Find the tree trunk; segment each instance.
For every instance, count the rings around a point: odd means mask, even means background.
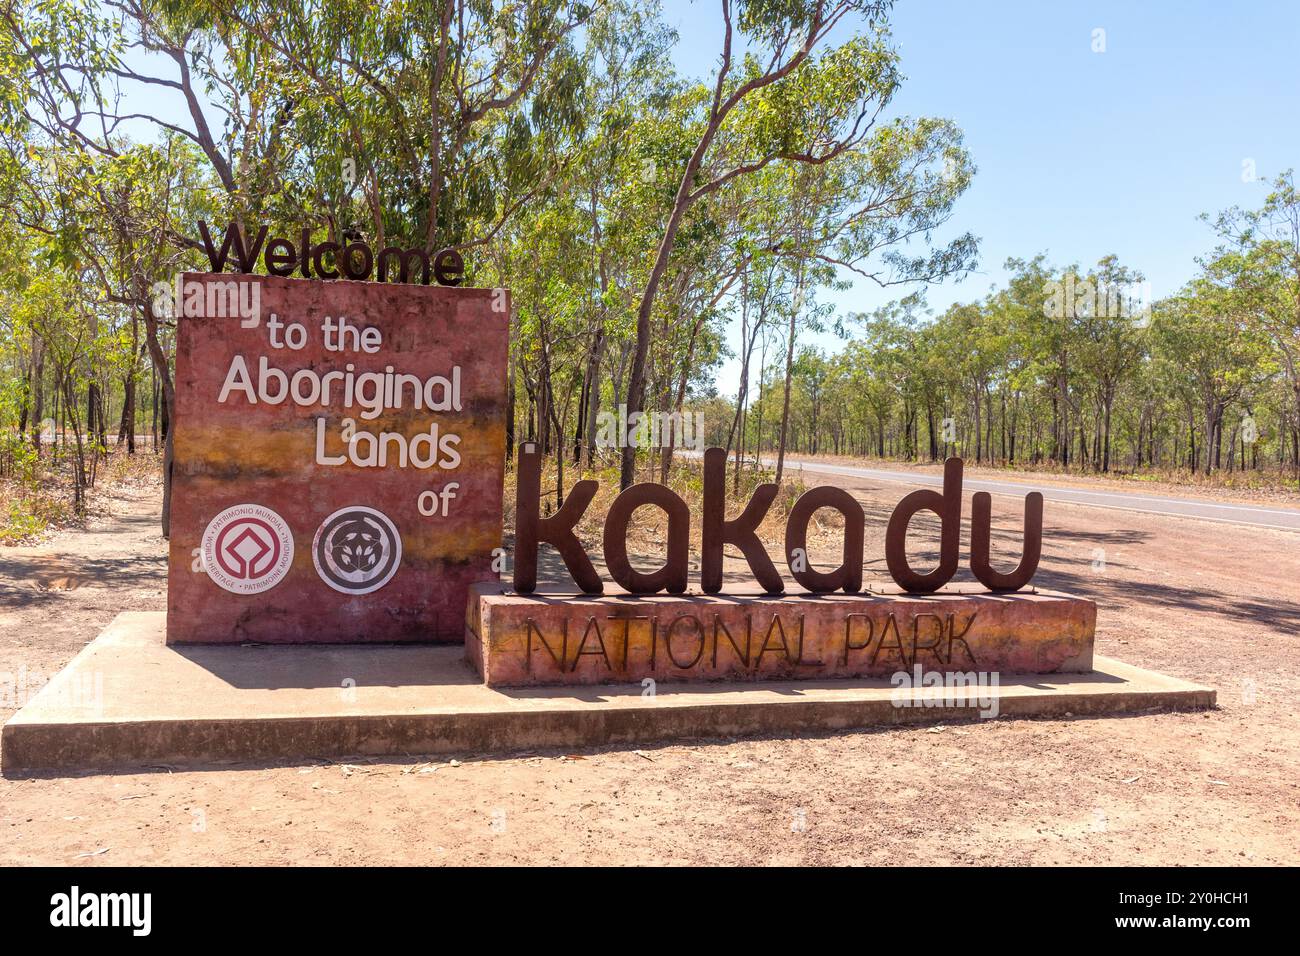
[[[594,460],[600,393],[600,372],[605,344],[603,321],[602,326],[598,331],[589,361],[588,372],[588,386],[586,398],[587,403],[584,418],[585,431],[583,447],[582,463],[585,468],[590,468]]]
[[[74,484],[74,511],[79,518],[87,513],[87,472],[81,422],[78,419],[78,406],[74,392],[74,381],[71,373],[65,373],[62,377],[63,405],[73,432],[74,440],[73,470]]]
[[[1113,395],[1108,395],[1105,400],[1104,411],[1104,430],[1102,460],[1102,473],[1109,473],[1110,467],[1111,434]]]
[[[42,450],[42,433],[44,413],[44,391],[43,387],[44,369],[44,351],[43,344],[33,334],[33,355],[31,387],[32,399],[32,443],[39,458]]]
[[[129,454],[134,454],[136,450],[135,440],[136,436],[135,420],[136,416],[136,377],[133,371],[125,377],[123,382],[124,390],[123,409],[119,426],[118,443],[120,448],[124,443]]]
[[[792,308],[789,323],[786,361],[785,368],[782,412],[778,444],[775,483],[781,484],[788,431],[794,347],[796,330],[796,308]],[[797,288],[802,292],[802,280]]]
[[[175,390],[167,356],[161,345],[158,333],[158,321],[153,312],[152,301],[146,296],[141,298],[146,331],[146,340],[151,357],[162,388],[162,412],[164,437],[163,488],[163,503],[161,519],[161,528],[164,539],[169,537],[172,493],[172,466],[174,454],[171,423],[173,419],[175,404]]]

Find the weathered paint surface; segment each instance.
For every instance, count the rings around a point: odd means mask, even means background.
[[[1091,671],[1096,611],[1093,601],[1053,592],[908,595],[857,594],[764,596],[664,595],[635,597],[628,595],[575,596],[503,594],[499,586],[477,586],[465,620],[467,656],[490,686],[585,684],[655,680],[813,679],[858,676],[882,677],[920,665],[925,672],[1049,673]]]
[[[183,317],[178,320],[174,475],[167,634],[168,643],[444,642],[462,639],[464,610],[472,583],[496,580],[491,551],[501,546],[506,394],[507,309],[494,308],[494,290],[241,276],[239,281],[260,283],[261,326],[246,330],[237,318]],[[251,404],[237,394],[221,405],[217,399],[235,355],[243,355],[255,380],[260,357],[291,375],[295,370],[383,372],[386,367],[425,378],[461,367],[462,410],[387,409],[375,419],[362,419],[359,407]],[[278,513],[293,533],[293,561],[284,578],[262,593],[236,594],[216,586],[196,560],[206,526],[223,509],[250,502]],[[354,505],[377,510],[389,518],[401,536],[401,559],[391,579],[369,594],[340,593],[323,581],[313,560],[313,539],[327,516]],[[438,426],[440,434],[458,434],[461,463],[456,469],[316,464],[317,417],[325,417],[330,455],[346,451],[340,436],[345,418],[368,432],[395,432],[410,438]],[[320,327],[326,316],[380,329],[384,340],[378,353],[326,351]],[[281,321],[303,323],[311,335],[302,350],[269,349],[265,319],[274,312]],[[447,516],[423,516],[416,505],[419,492],[459,482]],[[185,281],[237,278],[194,274]]]

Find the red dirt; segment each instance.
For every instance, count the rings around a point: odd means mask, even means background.
[[[1294,533],[1049,503],[1044,560],[1037,584],[1092,596],[1099,602],[1097,652],[1219,688],[1219,710],[1197,714],[1156,714],[1120,719],[1008,720],[794,739],[715,740],[629,750],[401,759],[301,765],[225,765],[196,770],[0,780],[1,864],[446,863],[727,863],[1293,864],[1300,862],[1300,562]],[[115,516],[33,547],[0,550],[0,672],[52,672],[63,665],[121,609],[163,609],[166,548],[156,529],[157,495],[124,487],[109,504]],[[867,507],[867,571],[883,577],[882,528],[904,487],[840,478]],[[1018,529],[1018,509],[995,501],[995,529]],[[995,546],[1015,551],[1010,534],[995,535]]]

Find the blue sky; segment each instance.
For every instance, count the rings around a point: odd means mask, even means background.
[[[1196,215],[1262,201],[1265,185],[1243,181],[1243,163],[1251,159],[1260,179],[1300,165],[1300,2],[1173,2],[954,2],[950,0],[901,0],[890,18],[906,81],[893,107],[898,114],[948,116],[962,128],[979,173],[957,207],[952,232],[971,231],[982,240],[978,274],[930,288],[927,301],[933,310],[980,297],[1005,278],[1004,259],[1044,252],[1055,262],[1091,264],[1108,252],[1146,275],[1155,298],[1173,292],[1195,273],[1195,258],[1214,246],[1210,230]],[[698,77],[710,73],[721,47],[720,0],[664,0],[666,18],[682,35],[674,54],[679,70]],[[857,281],[852,290],[831,296],[840,312],[868,310],[902,294]],[[734,394],[739,368],[730,361],[717,376],[720,391]],[[1105,52],[1093,53],[1093,30],[1105,30]],[[840,345],[831,335],[815,337],[829,351]]]

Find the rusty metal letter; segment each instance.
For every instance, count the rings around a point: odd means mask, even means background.
[[[687,589],[690,512],[684,500],[665,486],[654,483],[638,483],[621,492],[611,506],[604,525],[603,548],[606,565],[616,582],[632,594],[652,594],[665,589],[671,593],[683,593]],[[634,570],[627,556],[626,539],[627,526],[634,511],[642,505],[655,505],[668,515],[668,538],[665,565],[653,572],[647,573]]]
[[[794,577],[801,586],[814,593],[828,593],[841,589],[852,594],[861,590],[865,519],[861,505],[845,490],[829,486],[821,486],[808,491],[799,498],[792,509],[787,522],[785,538],[786,555]],[[820,572],[813,569],[807,557],[807,526],[814,513],[822,507],[832,508],[841,512],[845,519],[842,564],[832,572]],[[795,550],[801,550],[806,567],[802,570],[796,570]]]
[[[598,490],[598,483],[590,480],[579,481],[573,486],[567,499],[556,514],[548,518],[540,518],[540,479],[541,457],[534,443],[520,443],[517,461],[516,533],[514,589],[521,594],[534,593],[536,585],[538,543],[547,542],[555,546],[575,582],[584,593],[602,593],[603,583],[573,530]]]
[[[1016,591],[1028,584],[1037,570],[1041,556],[1042,538],[1043,496],[1038,492],[1029,492],[1024,501],[1024,527],[1022,556],[1016,569],[1010,573],[1001,573],[993,569],[990,563],[991,515],[991,494],[979,491],[972,498],[971,547],[969,565],[976,578],[989,589],[996,592]]]
[[[767,512],[778,491],[777,484],[767,483],[758,486],[740,516],[732,520],[725,519],[726,504],[725,485],[726,451],[721,448],[708,448],[704,454],[704,468],[701,565],[701,588],[706,593],[717,593],[723,589],[723,545],[732,544],[741,550],[755,578],[767,593],[778,594],[784,592],[784,582],[755,531]]]
[[[942,494],[928,489],[911,492],[899,502],[888,522],[885,543],[886,563],[892,578],[900,587],[911,593],[929,593],[937,590],[951,579],[958,567],[960,543],[963,461],[953,456],[945,461],[943,488]],[[940,561],[936,570],[924,574],[917,573],[910,567],[906,552],[906,539],[911,518],[920,510],[932,510],[942,521]]]

